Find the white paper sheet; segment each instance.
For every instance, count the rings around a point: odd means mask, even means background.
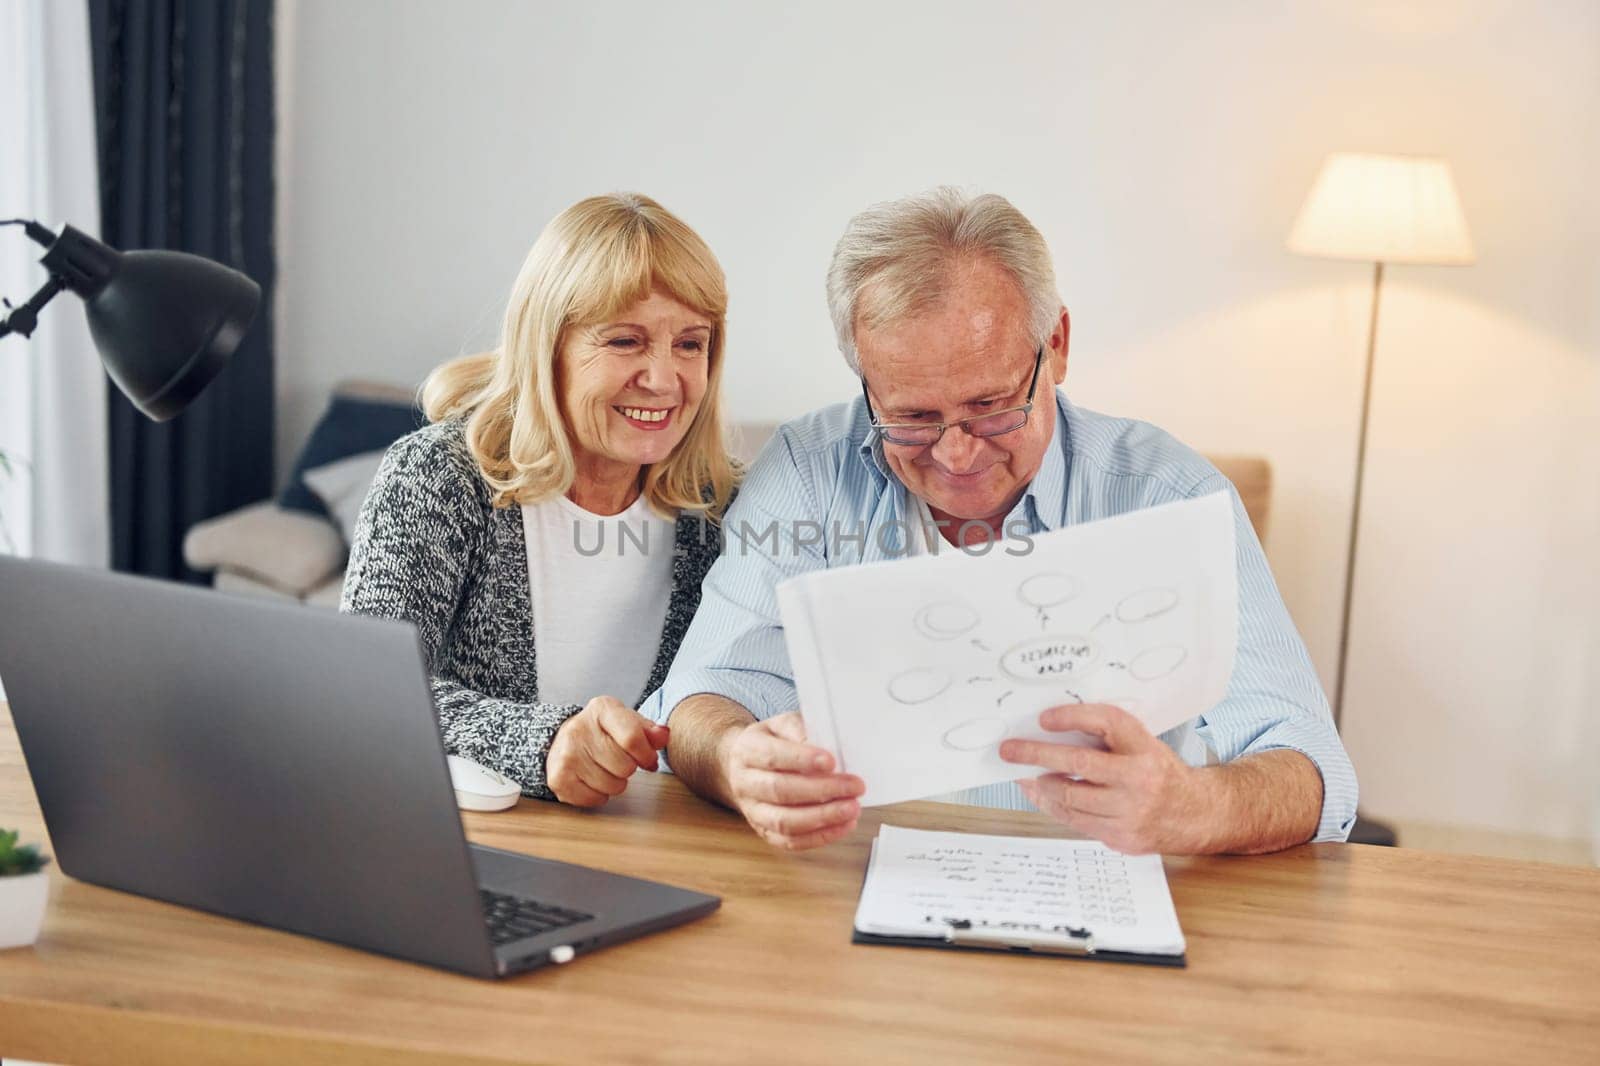
[[[1125,856],[1095,841],[1027,838],[922,831],[883,825],[876,840],[855,919],[855,928],[864,933],[894,936],[943,937],[950,919],[968,920],[975,928],[1084,928],[1092,933],[1096,950],[1175,955],[1185,952],[1185,943],[1172,902],[1160,855]]]
[[[997,747],[1007,736],[1087,743],[1084,734],[1047,733],[1037,725],[1040,711],[1067,702],[1103,702],[1122,706],[1158,734],[1200,715],[1223,699],[1233,666],[1237,637],[1237,593],[1233,514],[1228,494],[1218,493],[1034,536],[1030,552],[1016,542],[1002,542],[981,558],[958,551],[810,573],[779,585],[778,596],[808,739],[833,753],[844,770],[864,778],[866,806],[886,804],[1041,774],[1000,760]]]

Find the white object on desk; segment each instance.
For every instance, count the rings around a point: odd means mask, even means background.
[[[884,824],[875,841],[854,924],[859,932],[884,936],[942,939],[956,920],[979,930],[1088,930],[1095,950],[1153,955],[1182,955],[1185,945],[1159,855],[1127,856],[1093,840],[1043,839],[913,830]]]
[[[939,554],[810,573],[779,585],[778,596],[808,740],[834,754],[841,769],[865,780],[864,806],[887,804],[1043,773],[1000,760],[997,747],[1007,737],[1089,744],[1085,734],[1045,732],[1037,722],[1041,710],[1073,702],[1104,702],[1123,707],[1156,735],[1204,713],[1223,699],[1233,669],[1237,640],[1237,584],[1233,510],[1228,493],[1218,493],[995,544],[981,557],[946,546]]]
[[[49,882],[47,872],[42,869],[32,873],[0,877],[0,950],[31,945],[36,941],[41,930],[49,893]]]
[[[463,810],[484,811],[495,811],[507,809],[515,805],[520,797],[520,787],[513,781],[497,772],[458,755],[447,755],[447,761],[458,807]]]

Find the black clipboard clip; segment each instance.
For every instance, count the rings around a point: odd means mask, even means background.
[[[1057,955],[1093,955],[1095,951],[1093,934],[1087,929],[1067,926],[1047,927],[1035,924],[1011,923],[979,926],[967,919],[947,918],[944,940],[949,945]]]

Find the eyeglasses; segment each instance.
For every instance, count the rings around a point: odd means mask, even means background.
[[[1035,361],[1026,401],[1022,405],[950,422],[885,424],[878,422],[873,411],[864,376],[862,380],[863,390],[870,422],[886,443],[904,446],[926,447],[936,443],[950,426],[958,426],[973,437],[995,437],[1021,429],[1026,423],[1032,408],[1043,352],[1042,345],[1036,353]]]

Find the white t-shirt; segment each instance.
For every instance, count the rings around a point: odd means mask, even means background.
[[[672,589],[676,523],[656,516],[642,497],[618,516],[592,515],[562,495],[522,508],[523,512],[540,701],[579,705],[598,695],[610,695],[631,707],[641,696],[657,656]]]

